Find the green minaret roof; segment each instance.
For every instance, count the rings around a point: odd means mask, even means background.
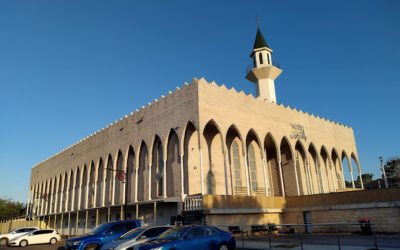
[[[255,40],[253,49],[256,49],[264,47],[270,48],[269,47],[264,38],[259,28],[257,30],[256,38]]]

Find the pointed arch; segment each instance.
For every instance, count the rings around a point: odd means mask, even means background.
[[[247,184],[246,177],[245,160],[243,156],[245,155],[245,149],[244,145],[243,138],[236,126],[233,123],[229,128],[226,135],[226,145],[229,153],[228,156],[228,161],[231,168],[231,179],[233,194],[238,195],[247,195]]]
[[[326,192],[332,192],[334,191],[333,178],[330,160],[330,157],[328,151],[324,145],[321,146],[320,155],[322,160],[321,163],[321,171],[323,176],[323,180],[326,185]]]
[[[63,184],[63,188],[62,197],[60,199],[60,212],[63,212],[67,210],[67,205],[69,204],[68,199],[68,175],[67,170],[64,174]]]
[[[250,129],[246,136],[246,146],[247,160],[246,158],[247,163],[248,171],[247,169],[248,175],[248,182],[251,194],[264,194],[266,193],[263,176],[262,150],[261,143],[257,134],[254,129]]]
[[[90,165],[89,176],[88,191],[87,190],[88,198],[87,196],[88,201],[87,203],[88,208],[90,208],[94,207],[95,199],[95,177],[96,173],[95,169],[96,169],[94,161],[91,161]]]
[[[310,143],[308,152],[311,159],[309,162],[310,168],[312,175],[312,179],[317,181],[313,183],[314,187],[314,190],[319,190],[315,193],[324,193],[324,186],[323,182],[321,169],[320,165],[319,158],[316,148],[313,143]]]
[[[104,179],[105,176],[104,169],[103,159],[100,157],[98,162],[97,169],[97,180],[96,187],[97,185],[95,203],[95,207],[103,206],[104,205],[103,200],[105,184]]]
[[[73,169],[71,169],[69,177],[68,186],[68,201],[66,205],[67,207],[66,211],[72,211],[73,209],[73,197],[74,179],[74,173]]]
[[[352,164],[352,168],[355,169],[353,168],[357,169],[357,174],[356,172],[357,178],[357,188],[361,188],[363,189],[364,187],[362,179],[362,174],[361,167],[359,163],[359,161],[357,157],[353,151],[350,155],[351,160]]]
[[[350,158],[345,150],[342,150],[341,163],[342,161],[342,168],[344,175],[345,180],[345,184],[346,188],[351,188],[355,187],[354,180],[353,171]]]
[[[73,211],[78,210],[79,210],[79,196],[80,192],[81,176],[81,171],[79,166],[78,166],[76,171],[74,183],[75,183],[74,192],[73,210]]]
[[[298,195],[298,177],[296,176],[296,172],[297,172],[294,168],[294,162],[293,151],[289,141],[286,136],[284,136],[281,141],[280,146],[281,164],[283,179],[284,186],[286,195],[289,196],[294,196]]]
[[[82,172],[81,186],[80,195],[80,205],[79,209],[84,209],[86,206],[86,202],[87,194],[86,196],[87,182],[87,167],[85,163]]]
[[[127,195],[128,199],[128,203],[133,203],[135,198],[134,195],[136,191],[136,176],[135,155],[132,145],[129,145],[129,148],[127,154],[127,166],[128,176],[126,177],[128,180],[129,186],[127,191],[128,193]]]
[[[143,140],[140,145],[139,154],[138,183],[137,188],[138,186],[137,197],[137,201],[141,201],[145,200],[148,196],[148,190],[149,192],[148,185],[148,172],[149,162],[148,149],[146,144]]]
[[[267,170],[269,178],[270,188],[267,193],[274,195],[272,196],[281,196],[283,195],[281,179],[279,168],[279,164],[278,159],[279,161],[278,150],[276,142],[276,141],[271,133],[267,133],[267,134],[264,141],[264,148],[266,156],[267,168]]]
[[[112,204],[112,197],[114,181],[112,168],[113,169],[114,169],[113,164],[113,160],[111,154],[108,155],[106,166],[105,169],[105,190],[104,197],[105,195],[104,201],[105,199],[105,203],[104,205],[108,206]]]
[[[219,194],[223,195],[226,194],[226,169],[223,150],[223,139],[221,131],[219,127],[215,121],[212,118],[205,126],[203,130],[203,137],[205,141],[207,148],[205,151],[204,163],[205,185],[205,190],[207,194]]]
[[[192,121],[188,121],[185,130],[183,140],[183,158],[184,190],[184,194],[197,194],[201,193],[201,175],[200,158],[200,154],[199,139],[198,130]]]
[[[181,184],[181,173],[179,142],[178,136],[175,130],[171,129],[169,133],[167,141],[166,154],[166,192],[168,197],[179,196],[182,189]]]
[[[62,198],[63,191],[62,188],[63,175],[61,173],[58,178],[57,187],[57,199],[55,201],[54,209],[55,213],[59,213],[61,209],[60,205],[60,201]]]
[[[47,185],[48,185],[46,189],[47,195],[45,202],[45,214],[49,214],[50,210],[50,207],[53,193],[52,192],[52,180],[53,182],[52,178],[49,178],[47,181]]]
[[[123,178],[124,174],[124,158],[122,153],[121,150],[118,150],[116,162],[116,165],[115,170],[117,171],[112,173],[115,174],[114,180],[115,182],[114,200],[113,204],[118,205],[124,204],[123,203],[123,196],[124,182]]]
[[[163,182],[165,178],[164,179],[163,172],[164,163],[163,150],[162,143],[160,137],[157,135],[155,135],[152,145],[152,152],[151,179],[151,190],[152,194],[151,195],[152,199],[155,199],[162,196],[163,194]]]
[[[342,170],[341,162],[337,150],[334,148],[333,148],[331,153],[331,157],[333,165],[335,177],[336,177],[335,179],[338,191],[339,190],[341,190],[345,188],[343,181]]]
[[[296,144],[295,145],[295,155],[296,165],[300,190],[300,195],[307,195],[312,193],[311,188],[311,179],[309,173],[309,168],[308,170],[306,159],[307,159],[306,152],[305,148],[303,144],[300,140],[297,140]]]

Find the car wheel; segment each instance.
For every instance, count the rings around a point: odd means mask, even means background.
[[[8,239],[6,238],[1,238],[0,241],[0,246],[4,246],[7,245],[8,241]]]
[[[23,240],[20,242],[20,246],[23,247],[27,246],[28,244],[29,243],[25,240]]]
[[[84,247],[86,248],[83,249],[88,250],[96,250],[100,249],[98,245],[96,244],[90,244]]]
[[[228,250],[229,249],[227,245],[225,244],[221,244],[218,249],[221,250]]]
[[[51,238],[50,240],[50,244],[54,245],[55,244],[57,243],[57,239],[55,238]]]

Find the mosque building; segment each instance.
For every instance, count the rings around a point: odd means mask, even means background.
[[[173,222],[177,215],[210,224],[233,223],[263,223],[304,222],[300,207],[284,207],[297,203],[292,199],[313,199],[319,195],[341,195],[355,189],[354,179],[362,175],[353,129],[348,126],[304,112],[298,109],[278,104],[275,91],[275,81],[283,71],[273,61],[272,50],[258,29],[251,56],[254,64],[245,77],[256,86],[256,96],[205,80],[196,78],[176,89],[90,135],[33,167],[31,172],[28,216],[39,219],[45,225],[56,229],[63,235],[83,234],[101,223],[126,218],[138,218],[149,224],[165,224]],[[352,188],[345,188],[345,171],[350,176]],[[362,181],[358,192],[364,191]]]

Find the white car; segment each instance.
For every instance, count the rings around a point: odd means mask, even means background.
[[[28,245],[37,244],[54,244],[61,240],[60,236],[55,230],[51,229],[39,229],[27,234],[11,239],[8,244],[10,246],[19,246],[24,247]]]
[[[7,234],[0,234],[0,246],[4,246],[8,244],[8,242],[12,239],[28,233],[40,229],[36,227],[25,227],[23,228],[18,228],[14,230]]]

